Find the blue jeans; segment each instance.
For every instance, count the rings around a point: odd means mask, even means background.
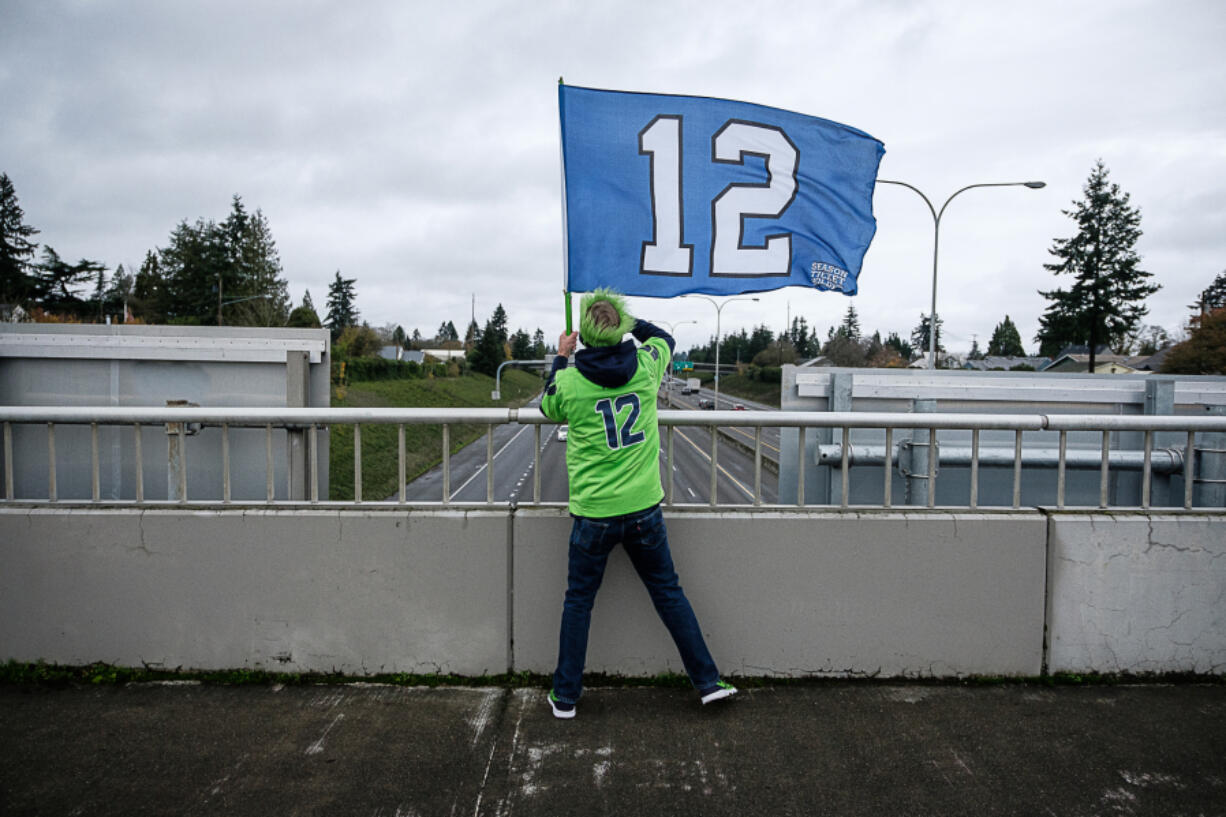
[[[566,592],[560,629],[558,663],[553,682],[554,695],[562,702],[576,704],[582,692],[582,674],[585,662],[592,607],[603,577],[609,554],[621,542],[649,593],[658,614],[674,640],[691,683],[699,689],[715,684],[720,677],[692,608],[679,583],[669,549],[666,530],[660,506],[652,508],[623,516],[599,519],[575,517],[569,542],[568,588]]]

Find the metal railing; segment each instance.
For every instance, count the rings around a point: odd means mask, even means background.
[[[331,408],[327,409],[227,408],[0,407],[3,435],[4,503],[60,502],[56,464],[56,426],[88,426],[90,433],[90,504],[123,504],[187,503],[188,438],[202,428],[220,428],[221,500],[189,500],[194,504],[285,504],[275,499],[273,429],[298,438],[307,452],[288,476],[303,485],[301,497],[289,490],[290,503],[320,504],[318,434],[337,424],[354,425],[354,502],[366,505],[406,505],[405,426],[424,424],[441,426],[442,499],[413,505],[494,505],[494,427],[505,424],[534,425],[533,503],[541,503],[540,463],[542,426],[554,424],[536,409],[406,408]],[[1055,465],[1056,507],[1066,508],[1066,474],[1070,468],[1097,468],[1100,473],[1098,505],[1069,506],[1109,508],[1108,501],[1109,478],[1114,469],[1140,470],[1142,482],[1138,508],[1151,508],[1151,480],[1155,474],[1181,474],[1184,486],[1182,508],[1221,508],[1226,462],[1226,416],[1166,416],[923,413],[687,411],[659,411],[666,468],[665,503],[676,506],[673,483],[674,435],[677,427],[703,427],[710,430],[710,507],[718,507],[719,443],[721,426],[754,429],[752,502],[755,507],[814,507],[805,497],[805,467],[796,468],[796,501],[783,506],[762,502],[762,429],[797,428],[797,462],[806,463],[806,454],[841,478],[838,501],[816,503],[832,507],[892,507],[892,482],[896,466],[904,479],[926,481],[927,501],[912,503],[934,509],[940,462],[969,466],[969,488],[965,503],[940,506],[979,509],[979,467],[1012,468],[1012,509],[1021,507],[1022,464]],[[362,426],[391,425],[398,428],[399,495],[391,501],[367,502],[362,498]],[[486,426],[486,503],[455,503],[451,497],[451,428],[460,424]],[[100,489],[99,427],[128,428],[132,434],[135,489],[130,499],[102,499]],[[232,495],[231,429],[264,429],[265,499],[236,501]],[[46,427],[47,498],[16,498],[13,472],[24,464],[14,460],[14,425]],[[147,501],[144,495],[142,429],[165,427],[168,451],[168,500]],[[881,465],[881,502],[866,506],[849,503],[850,469],[867,463]],[[1101,448],[1096,458],[1068,448],[1068,434],[1075,432],[1101,433]],[[941,450],[936,433],[941,430],[971,431],[970,448]],[[1023,432],[1058,432],[1058,447],[1024,451]],[[1013,431],[1013,451],[981,448],[980,432]],[[852,446],[852,429],[885,430],[884,446]],[[1143,433],[1143,447],[1137,451],[1112,450],[1112,434]],[[808,446],[808,429],[841,429],[840,443]],[[1182,446],[1154,448],[1155,434],[1181,434]],[[896,431],[913,431],[912,439],[895,442]],[[921,453],[906,458],[912,469],[904,470],[904,452]],[[1199,485],[1207,500],[1195,502]],[[1197,471],[1198,457],[1206,474]],[[285,444],[288,457],[295,447]]]

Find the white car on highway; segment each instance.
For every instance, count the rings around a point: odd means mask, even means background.
[[[557,440],[565,442],[568,436],[568,425],[562,425],[558,427],[557,432],[556,431]]]

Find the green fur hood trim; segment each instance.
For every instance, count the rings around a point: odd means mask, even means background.
[[[624,335],[632,331],[637,321],[629,311],[624,298],[619,292],[601,288],[585,294],[581,300],[580,309],[580,337],[585,345],[591,347],[616,345],[622,341]],[[601,300],[606,301],[614,307],[621,319],[620,325],[614,327],[598,327],[589,316],[589,309],[592,304]]]

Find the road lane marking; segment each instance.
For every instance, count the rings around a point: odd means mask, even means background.
[[[751,500],[754,499],[754,493],[731,474],[722,466],[716,465],[717,470],[722,473],[747,495]],[[705,451],[686,436],[684,432],[676,431],[675,433],[688,443],[700,454],[710,462],[712,458]]]
[[[454,500],[456,496],[482,472],[492,460],[489,460],[481,465],[459,488],[454,491],[448,501]],[[529,426],[525,425],[514,435],[494,454],[492,459],[496,460],[508,446],[512,443],[523,433],[528,430]]]
[[[720,428],[742,435],[752,443],[755,437],[740,427],[730,426]],[[781,454],[780,449],[771,444],[765,440],[763,440],[761,445],[765,448],[769,448],[777,454]]]

